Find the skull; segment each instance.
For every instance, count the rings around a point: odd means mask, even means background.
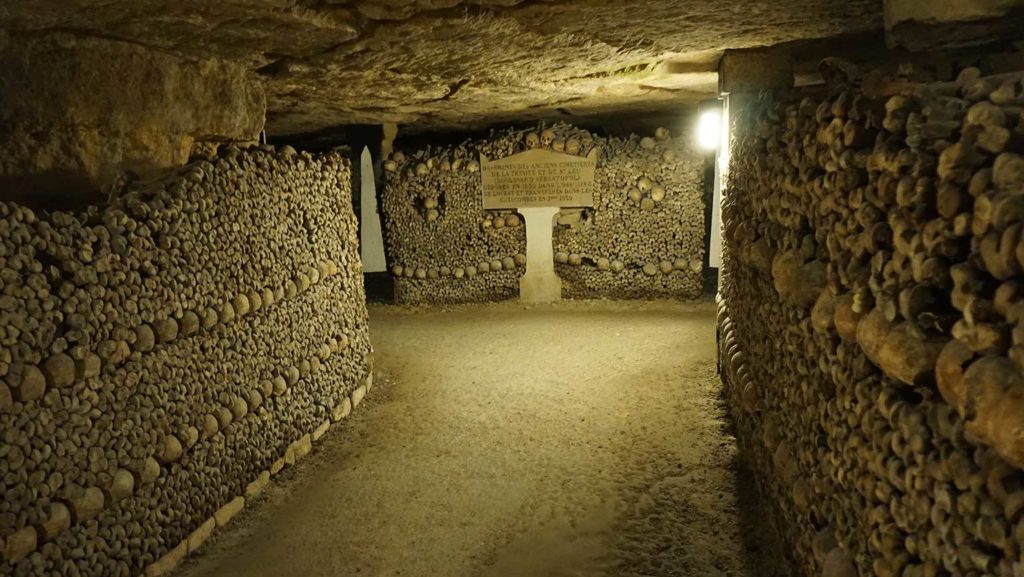
[[[452,171],[458,171],[462,166],[463,162],[461,158],[455,158],[451,163],[451,167]]]
[[[655,184],[651,190],[650,196],[655,202],[659,202],[663,201],[666,195],[666,189],[659,184]]]
[[[662,157],[665,163],[670,163],[676,161],[676,153],[672,150],[664,150]]]
[[[475,160],[471,160],[466,163],[466,170],[471,173],[478,172],[479,168],[479,163]]]
[[[555,134],[553,130],[547,129],[542,131],[540,135],[541,144],[546,148],[550,147],[555,138]]]
[[[424,163],[418,163],[415,167],[415,172],[416,176],[422,176],[426,175],[429,171],[428,165]]]
[[[640,177],[637,182],[637,187],[641,192],[645,193],[652,188],[652,183],[650,179],[646,177]]]
[[[388,172],[396,172],[398,164],[393,160],[389,160],[384,161],[383,166],[384,170]]]
[[[655,140],[649,137],[643,137],[640,142],[641,147],[646,150],[653,150],[656,146]]]
[[[564,139],[560,138],[557,138],[552,141],[551,146],[554,151],[559,152],[565,152],[566,143]]]
[[[669,129],[663,127],[658,127],[655,132],[655,138],[660,141],[665,141],[670,138],[670,134]]]
[[[571,138],[566,141],[565,146],[565,152],[571,154],[579,154],[581,147],[580,140],[576,138]]]
[[[439,164],[439,167],[442,172],[450,172],[452,167],[451,164],[447,158],[442,158]]]
[[[532,149],[538,147],[540,143],[540,138],[535,132],[531,132],[525,135],[525,143],[528,148]]]
[[[405,154],[400,151],[395,151],[392,155],[392,160],[399,164],[403,163],[405,160]]]

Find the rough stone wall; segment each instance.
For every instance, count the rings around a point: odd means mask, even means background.
[[[720,316],[721,362],[738,437],[792,558],[805,576],[1020,576],[1024,525],[1024,341],[1020,330],[1022,265],[1020,199],[1024,197],[1024,86],[1020,77],[984,78],[969,68],[953,83],[918,85],[900,81],[864,82],[863,89],[834,87],[831,94],[739,105],[724,209],[725,247]]]
[[[513,210],[483,210],[479,154],[495,160],[538,146],[585,157],[595,148],[599,149],[594,208],[561,210],[554,224],[555,267],[563,282],[563,296],[570,298],[607,298],[696,297],[700,296],[704,248],[703,163],[701,156],[689,148],[682,139],[672,139],[664,128],[655,135],[625,139],[598,136],[564,123],[528,130],[506,130],[493,133],[488,139],[410,153],[397,152],[385,163],[386,177],[382,203],[389,260],[396,284],[396,301],[404,303],[443,303],[509,299],[518,296],[518,279],[525,269],[526,236],[522,218]]]
[[[213,160],[194,163],[175,176],[125,194],[109,207],[40,214],[17,204],[0,203],[0,359],[0,551],[0,575],[124,576],[161,574],[226,521],[280,469],[310,451],[310,443],[360,400],[370,382],[370,350],[354,218],[349,201],[349,167],[343,155],[332,153],[316,157],[268,147],[245,151],[232,147]]]
[[[193,152],[211,142],[255,141],[262,129],[266,104],[262,84],[243,66],[209,58],[191,62],[130,42],[57,33],[44,35],[15,34],[0,43],[0,149],[0,199],[37,207],[56,208],[78,207],[106,200],[103,188],[125,173],[148,179],[186,164]]]

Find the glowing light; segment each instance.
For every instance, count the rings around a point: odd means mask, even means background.
[[[698,143],[703,149],[712,150],[719,147],[721,139],[721,118],[719,110],[705,111],[700,117],[698,128]]]

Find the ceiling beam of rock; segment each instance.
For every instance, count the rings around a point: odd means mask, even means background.
[[[470,128],[503,119],[533,119],[631,108],[684,105],[717,93],[717,62],[723,51],[882,29],[882,0],[766,0],[728,3],[717,0],[650,0],[639,2],[616,0],[223,0],[215,3],[204,0],[13,0],[0,10],[0,27],[19,35],[57,31],[129,42],[192,61],[223,59],[243,66],[261,78],[267,95],[267,130],[273,135],[307,133],[338,125],[387,122],[441,128]]]

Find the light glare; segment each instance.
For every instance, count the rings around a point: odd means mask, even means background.
[[[702,114],[699,121],[698,132],[698,143],[703,149],[710,150],[718,148],[721,137],[721,119],[719,111],[707,111]]]

